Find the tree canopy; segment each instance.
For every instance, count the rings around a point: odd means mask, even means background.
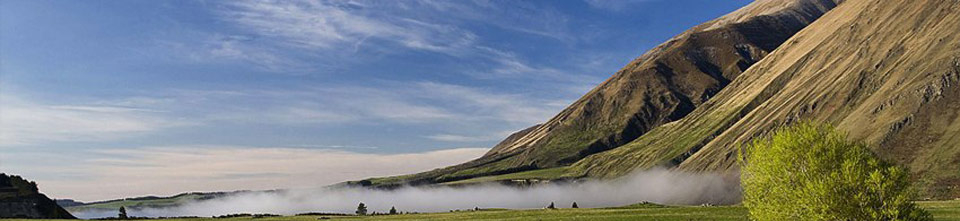
[[[909,175],[906,170],[880,159],[863,144],[847,141],[846,136],[829,126],[806,122],[776,130],[771,136],[756,139],[750,144],[740,149],[741,182],[744,189],[744,204],[753,220],[930,220],[930,214],[916,207],[912,200],[914,195],[910,187]]]
[[[366,205],[364,203],[360,202],[357,209],[355,213],[358,215],[366,215],[368,211]]]

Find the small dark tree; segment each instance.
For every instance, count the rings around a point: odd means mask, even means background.
[[[360,202],[357,209],[355,213],[358,215],[366,215],[368,211],[366,205],[364,203]]]
[[[571,207],[572,208],[579,208],[578,204],[575,202],[574,201]]]
[[[118,219],[129,219],[127,212],[125,208],[126,207],[121,206],[119,209]]]
[[[395,207],[391,207],[390,211],[389,209],[389,214],[392,215],[396,215],[397,213],[397,209],[396,211]]]
[[[556,208],[553,202],[552,202],[548,205],[547,209],[556,209]]]

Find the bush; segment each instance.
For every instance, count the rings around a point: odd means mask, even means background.
[[[360,216],[367,215],[368,210],[364,203],[360,202],[357,209],[355,213]]]
[[[741,180],[744,191],[744,204],[753,220],[930,220],[930,215],[911,202],[913,196],[907,171],[877,158],[864,144],[845,141],[847,137],[830,127],[807,122],[779,129],[771,137],[755,139],[749,146],[740,149]]]

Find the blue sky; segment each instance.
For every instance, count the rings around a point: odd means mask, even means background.
[[[324,185],[350,179],[420,171],[477,157],[509,133],[544,121],[648,49],[693,26],[739,8],[750,1],[676,0],[573,1],[49,1],[1,1],[0,11],[0,172],[21,174],[40,183],[41,189],[54,197],[96,200],[128,196],[214,190],[292,188]]]

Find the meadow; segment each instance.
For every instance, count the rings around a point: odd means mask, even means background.
[[[324,220],[456,220],[460,221],[469,220],[609,220],[649,220],[664,221],[709,220],[721,221],[730,220],[747,220],[747,209],[740,206],[664,206],[652,204],[636,204],[622,207],[604,208],[590,208],[572,209],[568,208],[554,209],[511,210],[507,209],[482,209],[478,211],[460,211],[436,213],[366,216],[289,216],[256,218],[252,217],[216,218],[162,219],[169,221],[291,221]],[[922,201],[917,204],[933,214],[935,221],[960,221],[960,199],[951,201]]]

